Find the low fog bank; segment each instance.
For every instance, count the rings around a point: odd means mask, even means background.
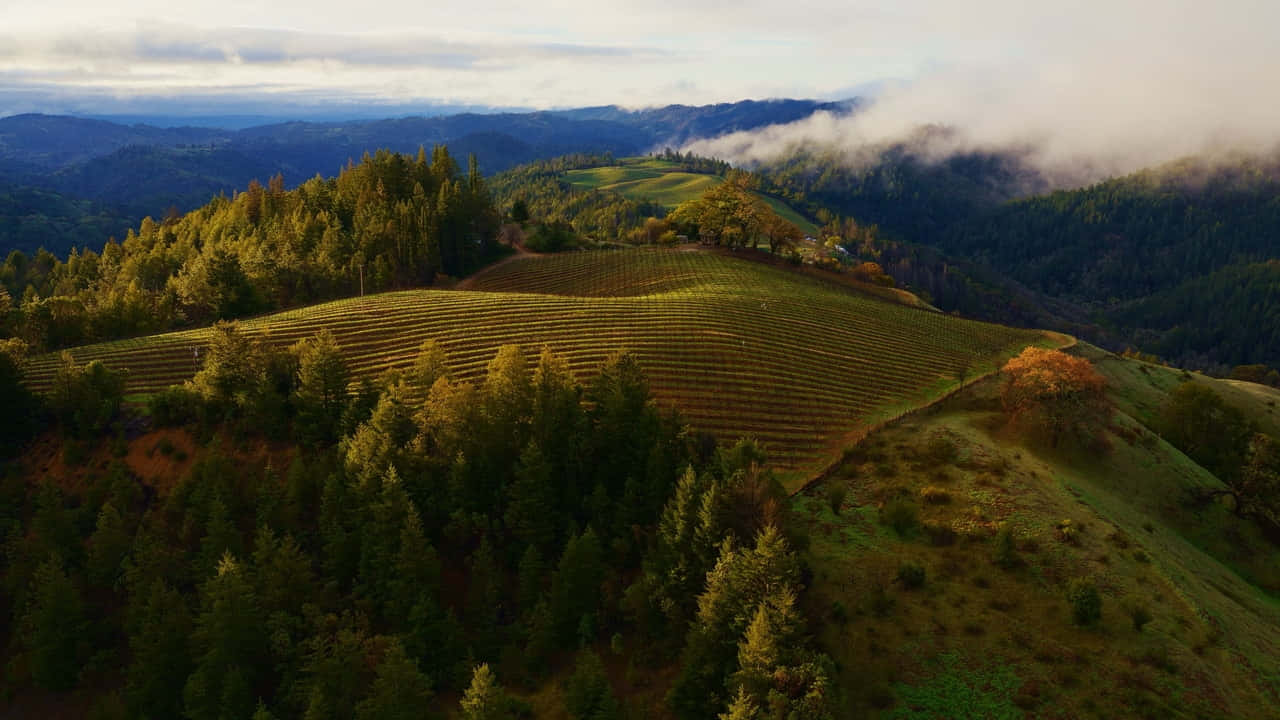
[[[749,166],[764,164],[803,149],[836,153],[850,166],[873,161],[885,148],[897,145],[927,161],[971,152],[1015,154],[1054,187],[1072,187],[1189,157],[1224,158],[1275,153],[1280,147],[1280,43],[1274,42],[1274,29],[1280,26],[1280,3],[1241,1],[1199,5],[1179,2],[1135,8],[1123,2],[1050,17],[1041,16],[987,30],[990,41],[1011,49],[984,59],[957,62],[925,73],[912,82],[888,86],[874,100],[847,114],[820,113],[799,122],[690,142],[683,149]],[[956,31],[981,33],[977,26]]]

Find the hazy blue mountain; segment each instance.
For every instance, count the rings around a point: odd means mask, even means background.
[[[89,218],[124,217],[136,222],[146,215],[161,216],[172,206],[184,211],[206,203],[213,195],[241,190],[254,178],[264,181],[279,172],[289,187],[316,175],[331,176],[348,163],[380,148],[406,153],[444,143],[461,162],[474,153],[483,172],[490,174],[532,161],[577,152],[633,155],[703,136],[793,121],[819,110],[838,110],[849,105],[805,100],[769,100],[698,106],[677,105],[637,110],[611,106],[560,111],[477,113],[329,122],[291,121],[242,127],[254,117],[209,117],[218,127],[167,126],[183,118],[139,116],[113,118],[139,122],[126,124],[105,119],[32,114],[0,118],[0,182],[11,188],[30,188],[32,198],[60,197],[58,222],[39,222],[41,204],[27,213],[23,228],[43,227],[44,231],[22,230],[22,248],[42,245],[61,255],[72,245],[100,245],[106,238],[91,238],[83,225],[72,220],[78,208]],[[9,241],[0,252],[18,246]],[[9,212],[22,211],[11,203]]]

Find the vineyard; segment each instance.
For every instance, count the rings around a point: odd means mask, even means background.
[[[652,158],[631,158],[618,161],[618,165],[567,171],[563,179],[577,190],[594,189],[613,192],[636,202],[654,202],[671,210],[684,201],[696,198],[723,181],[722,176],[681,171],[676,163]],[[760,194],[760,198],[777,213],[800,228],[805,234],[815,236],[819,233],[817,227],[784,202],[771,196]]]
[[[357,375],[409,367],[421,342],[434,337],[447,349],[455,376],[477,380],[499,345],[516,343],[532,357],[545,345],[564,357],[584,381],[612,352],[626,348],[638,356],[660,405],[677,408],[689,425],[727,440],[750,434],[764,443],[775,465],[800,477],[824,467],[850,433],[897,412],[919,406],[1030,343],[1046,341],[1042,334],[962,319],[874,299],[822,281],[722,255],[686,250],[638,250],[523,257],[489,268],[471,281],[469,290],[412,290],[343,300],[243,321],[241,329],[274,344],[289,344],[327,328],[336,335]],[[76,348],[71,352],[79,363],[100,359],[109,367],[126,370],[129,398],[134,401],[193,376],[209,330],[199,329]],[[57,366],[56,355],[34,357],[27,372],[33,388],[46,389]]]

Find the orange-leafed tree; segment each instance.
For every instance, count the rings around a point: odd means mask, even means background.
[[[1089,361],[1055,350],[1030,347],[1006,363],[1002,370],[1005,380],[1002,401],[1012,423],[1043,432],[1052,446],[1056,447],[1064,436],[1072,436],[1087,442],[1096,438],[1111,414],[1111,408],[1105,394],[1106,382]]]

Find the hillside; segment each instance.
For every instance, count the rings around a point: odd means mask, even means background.
[[[632,350],[646,372],[660,405],[676,408],[695,427],[728,441],[749,434],[763,442],[776,466],[792,472],[796,483],[827,464],[850,437],[869,425],[945,393],[962,378],[972,378],[1030,342],[1050,342],[1039,334],[959,319],[860,295],[838,285],[718,254],[681,250],[637,250],[516,258],[482,272],[468,283],[469,290],[415,290],[343,300],[244,321],[243,328],[276,344],[288,344],[326,328],[332,331],[358,375],[410,366],[422,341],[437,338],[449,351],[457,377],[477,378],[499,344],[517,343],[533,354],[545,345],[565,357],[580,378],[616,349]],[[73,349],[77,362],[101,359],[110,367],[128,370],[126,388],[137,399],[190,377],[209,331],[195,330]],[[57,363],[55,355],[33,359],[29,372],[32,387],[47,388]]]
[[[809,606],[812,615],[826,617],[819,644],[836,659],[853,706],[885,718],[934,718],[964,706],[968,717],[1023,717],[1268,718],[1280,709],[1280,600],[1280,552],[1254,525],[1236,517],[1222,504],[1197,502],[1192,491],[1223,486],[1220,481],[1157,436],[1155,415],[1182,381],[1204,384],[1243,409],[1269,433],[1276,429],[1274,392],[1260,386],[1219,381],[1116,357],[1085,345],[1079,349],[1105,375],[1117,413],[1105,434],[1105,450],[1048,449],[1006,428],[993,381],[981,383],[937,408],[878,432],[849,454],[842,467],[795,499],[794,508],[807,526],[811,543],[806,555],[815,572]],[[1102,620],[1087,629],[1072,624],[1067,588],[1075,579],[1088,579],[1101,590]],[[923,569],[922,581],[904,584],[900,569],[909,563]],[[997,535],[1011,532],[1011,549],[1001,557]],[[833,488],[843,488],[838,514],[829,503]]]
[[[574,189],[613,192],[638,203],[653,203],[670,211],[683,202],[696,198],[725,180],[722,175],[687,172],[680,163],[654,158],[623,158],[614,165],[586,169],[568,170],[562,177]],[[777,213],[800,228],[806,235],[815,236],[818,231],[815,225],[780,199],[761,193],[756,193]]]

